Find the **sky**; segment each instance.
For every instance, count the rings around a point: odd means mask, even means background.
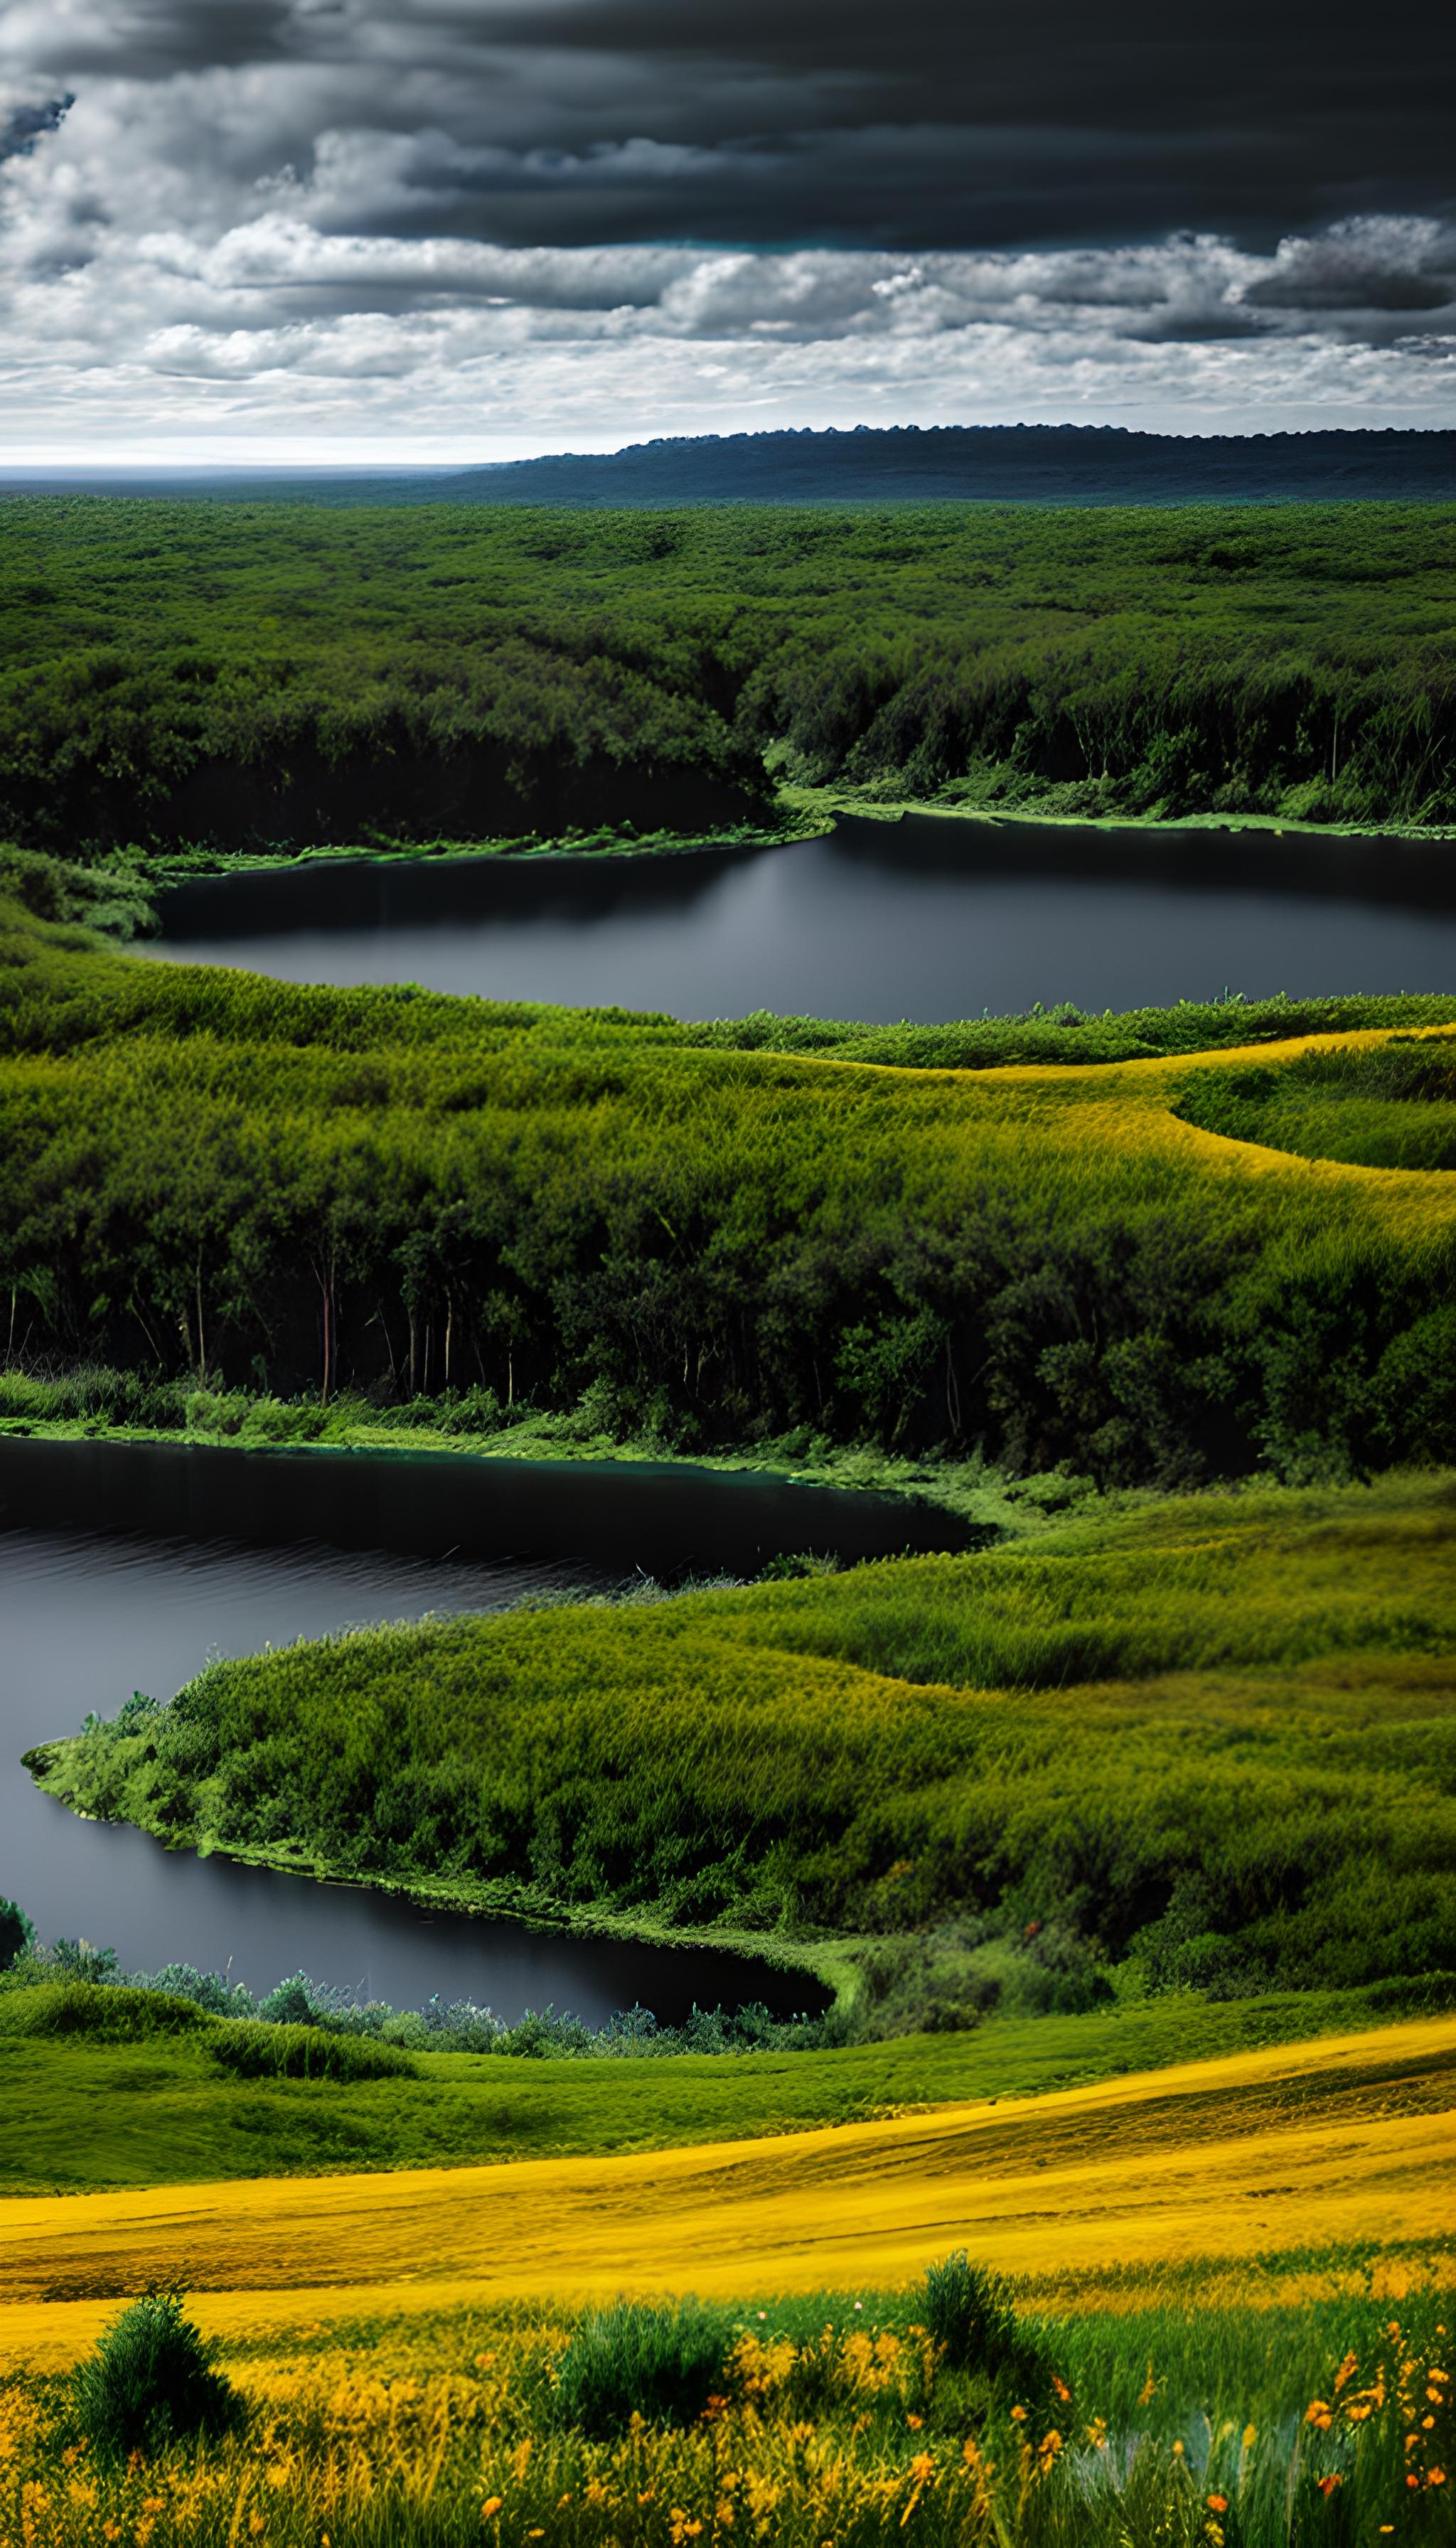
[[[453,462],[614,447],[655,435],[825,425],[1070,420],[1188,432],[1456,423],[1456,9],[1444,0],[0,0],[0,459],[22,462]]]

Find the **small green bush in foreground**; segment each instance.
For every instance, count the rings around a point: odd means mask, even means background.
[[[218,2064],[239,2078],[324,2078],[345,2082],[414,2076],[415,2067],[409,2055],[391,2045],[354,2035],[328,2033],[315,2026],[242,2022],[223,2025],[207,2037],[207,2050]]]
[[[583,2319],[557,2368],[553,2407],[560,2421],[597,2439],[626,2430],[635,2414],[654,2424],[687,2425],[700,2416],[712,2392],[723,2383],[725,2360],[733,2338],[727,2318],[688,2299],[665,2308],[623,2301]]]
[[[931,2265],[926,2271],[923,2311],[926,2329],[954,2371],[980,2371],[992,2377],[1027,2366],[1033,2352],[1020,2326],[1008,2288],[984,2267],[972,2262],[963,2248]]]
[[[78,2367],[72,2378],[71,2395],[76,2423],[101,2461],[124,2461],[136,2452],[149,2456],[195,2436],[218,2438],[240,2429],[246,2419],[244,2404],[229,2382],[214,2367],[219,2345],[206,2339],[183,2314],[181,2291],[158,2288],[125,2311],[104,2336],[96,2354]]]

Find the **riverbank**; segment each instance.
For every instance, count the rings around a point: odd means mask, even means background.
[[[912,1552],[966,1550],[1001,1535],[982,1505],[1010,1509],[1012,1500],[963,1462],[940,1500],[926,1495],[908,1461],[889,1492],[872,1483],[871,1457],[854,1486],[774,1466],[668,1456],[647,1445],[625,1458],[611,1445],[559,1438],[542,1458],[506,1431],[503,1441],[365,1421],[351,1428],[347,1404],[330,1430],[330,1410],[267,1400],[249,1403],[232,1392],[232,1433],[91,1427],[83,1420],[37,1429],[22,1422],[0,1426],[0,1517],[39,1530],[127,1531],[161,1538],[288,1547],[319,1542],[340,1550],[387,1550],[416,1558],[491,1563],[521,1560],[566,1563],[634,1584],[812,1571]],[[1088,1488],[1050,1480],[1043,1495],[1065,1505]],[[310,1417],[321,1417],[320,1438],[308,1439]]]
[[[313,865],[366,864],[380,867],[484,862],[620,861],[687,857],[733,850],[770,850],[839,833],[847,823],[867,822],[886,828],[919,816],[993,832],[1022,822],[1055,830],[1085,829],[1108,836],[1131,834],[1156,841],[1191,834],[1300,841],[1317,850],[1321,842],[1366,839],[1430,844],[1456,840],[1456,825],[1298,820],[1281,814],[1183,811],[1174,806],[1133,811],[1107,806],[1089,782],[1026,787],[1005,795],[964,781],[927,797],[888,795],[876,788],[784,786],[774,814],[763,822],[739,822],[711,830],[639,832],[631,826],[414,842],[364,840],[349,844],[257,845],[228,849],[204,844],[149,853],[131,851],[120,862],[144,889],[160,921],[167,894],[191,881],[229,875],[283,873]]]
[[[193,1390],[190,1383],[154,1385],[183,1399],[176,1424],[109,1420],[101,1414],[45,1412],[46,1401],[129,1381],[131,1374],[81,1374],[68,1384],[0,1371],[0,1442],[179,1446],[224,1454],[285,1450],[294,1458],[343,1450],[384,1461],[418,1459],[665,1471],[679,1476],[759,1479],[786,1488],[814,1486],[851,1500],[891,1500],[922,1510],[929,1505],[968,1527],[975,1542],[1029,1536],[1071,1512],[1122,1511],[1150,1499],[1138,1490],[1107,1491],[1063,1468],[1018,1479],[972,1456],[915,1459],[868,1444],[846,1444],[798,1433],[751,1445],[680,1456],[659,1438],[614,1433],[595,1424],[590,1413],[532,1409],[502,1418],[498,1430],[466,1431],[471,1411],[446,1403],[386,1409],[346,1392],[329,1407],[239,1391]],[[810,1553],[808,1546],[767,1552],[787,1561]],[[36,1402],[35,1414],[12,1411],[18,1399]]]

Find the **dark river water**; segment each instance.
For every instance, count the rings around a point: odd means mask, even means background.
[[[547,858],[511,862],[325,863],[277,873],[192,881],[167,900],[164,936],[144,952],[342,985],[410,979],[439,990],[578,1005],[616,1004],[691,1018],[738,1017],[756,1009],[876,1021],[941,1021],[1070,1001],[1090,1011],[1220,996],[1456,989],[1456,845],[1253,834],[1147,832],[1008,823],[991,826],[918,817],[892,825],[848,821],[833,836],[784,849],[618,859]]]
[[[36,1788],[20,1758],[36,1741],[77,1728],[88,1709],[110,1716],[134,1688],[166,1698],[215,1652],[235,1656],[360,1622],[494,1607],[523,1592],[586,1582],[583,1571],[539,1565],[463,1566],[308,1546],[286,1549],[0,1530],[0,1891],[22,1902],[45,1940],[79,1936],[115,1948],[128,1967],[151,1970],[172,1959],[225,1970],[259,1991],[302,1966],[316,1979],[413,2007],[434,1994],[471,1997],[509,2019],[550,2002],[594,2023],[637,2001],[674,2023],[691,2008],[763,1999],[782,2013],[824,2003],[821,1992],[734,1956],[559,1938],[510,1923],[428,1915],[381,1895],[172,1852],[130,1826],[86,1823]]]

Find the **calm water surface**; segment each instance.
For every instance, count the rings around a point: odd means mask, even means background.
[[[1020,825],[972,826],[915,817],[893,826],[849,821],[834,836],[785,849],[618,860],[556,858],[516,862],[326,863],[274,875],[198,880],[167,901],[165,935],[146,952],[339,985],[413,979],[435,989],[577,1005],[615,1004],[693,1018],[741,1016],[755,1009],[875,1021],[952,1019],[1068,1001],[1092,1010],[1216,997],[1228,988],[1253,996],[1456,988],[1456,845]]]
[[[582,1574],[541,1566],[458,1567],[315,1547],[284,1550],[10,1531],[0,1536],[0,1891],[22,1901],[45,1939],[81,1936],[116,1949],[126,1966],[150,1970],[171,1959],[224,1969],[260,1991],[294,1970],[410,2007],[438,1992],[488,2003],[507,2019],[551,2001],[593,2023],[638,2000],[672,2023],[691,2007],[763,1998],[785,2012],[823,1998],[740,1958],[555,1938],[506,1923],[428,1915],[371,1893],[170,1852],[135,1828],[83,1822],[35,1787],[20,1758],[34,1742],[77,1728],[88,1709],[110,1716],[134,1688],[166,1698],[215,1652],[237,1656],[357,1622],[494,1607],[523,1592],[583,1582]]]

